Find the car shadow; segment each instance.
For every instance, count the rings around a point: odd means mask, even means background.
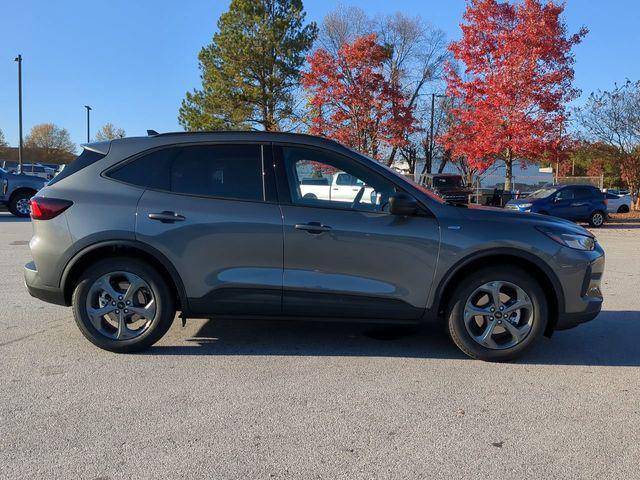
[[[455,347],[442,328],[437,325],[427,325],[418,327],[399,325],[378,325],[355,323],[250,320],[207,320],[193,337],[186,340],[188,344],[179,346],[161,345],[152,347],[146,354],[151,355],[268,355],[295,356],[353,356],[451,359],[463,360],[468,358]],[[640,366],[640,349],[637,342],[640,337],[640,313],[636,311],[604,311],[592,322],[570,330],[555,332],[552,339],[545,338],[532,350],[516,363],[525,364],[615,366]]]
[[[7,222],[29,222],[32,220],[28,217],[24,218],[25,217],[17,217],[7,211],[0,211],[0,223]]]

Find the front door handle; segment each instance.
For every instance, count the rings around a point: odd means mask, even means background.
[[[159,221],[163,223],[173,223],[177,221],[184,221],[185,217],[184,216],[172,211],[165,211],[158,213],[149,213],[148,216],[149,219]]]
[[[319,222],[310,222],[306,224],[296,224],[294,229],[307,231],[309,233],[314,234],[318,234],[329,231],[330,231],[332,227],[324,225]]]

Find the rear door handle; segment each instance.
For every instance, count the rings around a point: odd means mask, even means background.
[[[163,223],[173,223],[177,221],[184,221],[185,217],[184,216],[172,211],[165,211],[158,213],[149,213],[148,216],[149,219],[159,221]]]
[[[309,233],[314,234],[318,234],[332,230],[331,227],[322,224],[318,222],[310,222],[306,224],[296,224],[294,229],[307,231]]]

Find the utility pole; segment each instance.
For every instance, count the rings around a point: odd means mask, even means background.
[[[428,151],[429,158],[425,160],[425,164],[422,170],[423,175],[426,171],[427,165],[431,165],[433,167],[432,163],[433,161],[433,153],[435,145],[434,136],[434,126],[435,104],[435,98],[445,98],[446,96],[441,94],[431,93],[431,104],[430,125],[430,129]]]
[[[86,108],[87,112],[87,143],[91,142],[90,141],[90,111],[93,109],[89,106],[87,105],[83,106]]]
[[[22,109],[22,57],[20,53],[15,59],[18,64],[18,93],[19,127],[19,141],[18,150],[19,172],[23,173],[22,172],[23,156],[23,132]]]

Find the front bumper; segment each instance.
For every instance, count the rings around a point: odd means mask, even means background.
[[[31,296],[50,303],[67,306],[68,304],[65,299],[64,292],[58,287],[51,287],[42,283],[34,262],[32,261],[24,266],[24,279],[27,290]]]
[[[593,300],[588,302],[587,307],[584,312],[574,313],[564,313],[559,315],[555,328],[555,330],[564,330],[573,328],[583,323],[585,323],[595,319],[602,309],[602,299],[598,300]]]
[[[596,318],[602,309],[603,299],[601,291],[601,282],[604,271],[605,260],[604,253],[601,247],[598,244],[594,253],[598,256],[587,265],[586,269],[582,274],[581,283],[579,286],[579,295],[575,295],[572,299],[565,298],[565,307],[570,307],[558,315],[558,320],[555,326],[555,330],[562,330],[572,328]],[[574,288],[578,287],[577,282],[573,282]]]

